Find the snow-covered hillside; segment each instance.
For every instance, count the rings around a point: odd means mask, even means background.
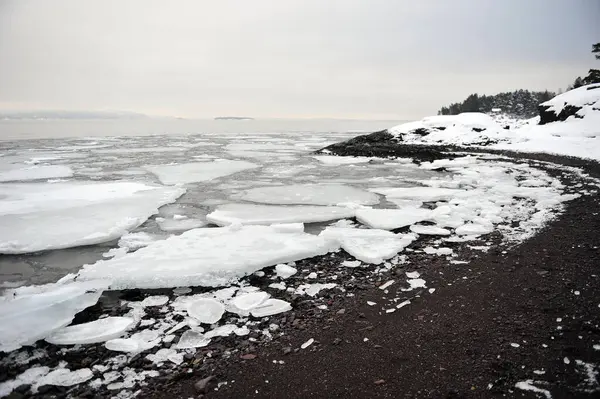
[[[480,113],[465,113],[457,115],[427,117],[421,120],[396,126],[388,130],[399,142],[410,144],[432,144],[466,146],[485,146],[489,148],[531,152],[545,152],[600,160],[600,96],[600,84],[592,84],[575,89],[560,95],[540,105],[541,116],[525,121],[512,121],[500,116],[492,116]]]

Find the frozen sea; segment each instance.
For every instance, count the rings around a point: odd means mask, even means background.
[[[209,162],[224,160],[247,162],[257,166],[232,174],[203,181],[183,182],[187,192],[173,203],[161,207],[158,215],[154,215],[133,231],[148,233],[157,240],[205,224],[205,217],[218,203],[235,202],[231,197],[249,188],[290,184],[323,183],[349,184],[356,187],[372,186],[371,179],[375,176],[398,175],[398,165],[366,167],[364,163],[353,165],[327,165],[311,156],[312,151],[359,134],[389,127],[398,121],[316,120],[299,120],[203,121],[164,119],[136,120],[48,120],[0,121],[0,176],[7,176],[0,185],[0,198],[7,198],[8,187],[24,183],[36,185],[71,182],[139,182],[162,185],[157,175],[151,172],[152,166]],[[23,254],[0,254],[0,283],[6,287],[53,282],[64,275],[103,258],[102,254],[117,246],[118,239],[104,243]],[[92,207],[89,221],[103,217],[103,213],[115,214],[115,209]],[[12,220],[6,220],[0,227],[5,236],[12,236],[18,227]],[[433,172],[405,168],[400,175],[425,178]],[[70,226],[66,219],[74,214],[65,209],[64,222],[53,218],[55,232]],[[175,171],[171,175],[182,177],[186,171]],[[319,230],[320,224],[306,228]],[[173,220],[175,214],[186,219]],[[81,225],[87,220],[81,217]]]

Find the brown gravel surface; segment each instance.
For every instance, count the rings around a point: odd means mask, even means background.
[[[470,259],[468,264],[450,264],[443,258],[410,257],[413,268],[424,272],[428,287],[436,287],[435,293],[425,292],[408,306],[387,314],[381,310],[382,298],[401,294],[393,284],[386,294],[375,286],[367,287],[329,307],[327,315],[316,322],[298,322],[282,336],[252,352],[254,356],[236,357],[213,370],[214,378],[201,387],[195,383],[211,375],[194,373],[166,387],[152,386],[143,396],[170,398],[178,397],[233,398],[429,398],[545,397],[544,395],[515,389],[515,382],[531,379],[545,383],[536,383],[536,387],[549,390],[554,398],[600,397],[600,391],[591,392],[584,369],[577,361],[600,364],[600,351],[592,348],[600,342],[600,204],[598,194],[584,196],[569,203],[564,214],[532,238],[513,248],[495,247],[487,252],[462,250],[460,259]],[[575,159],[532,154],[526,156],[512,155],[582,167],[593,176],[600,177],[600,164]],[[299,347],[311,337],[316,341],[304,350]],[[376,306],[367,305],[367,301],[378,302]],[[533,370],[543,370],[545,374],[535,374]]]

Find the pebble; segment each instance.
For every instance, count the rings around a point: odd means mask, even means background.
[[[214,378],[214,376],[210,376],[195,382],[194,387],[198,393],[206,393],[208,386],[208,385]]]
[[[252,360],[256,358],[258,356],[255,354],[250,353],[242,355],[239,357],[244,360]]]

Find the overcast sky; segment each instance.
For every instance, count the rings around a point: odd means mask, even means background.
[[[590,51],[592,43],[600,42],[600,0],[209,0],[184,1],[122,0],[0,0],[0,109],[130,110],[155,115],[210,117],[218,115],[239,115],[259,117],[329,117],[383,119],[411,119],[435,113],[440,106],[463,99],[472,92],[491,94],[520,88],[556,90],[567,85],[592,67],[600,68]]]

